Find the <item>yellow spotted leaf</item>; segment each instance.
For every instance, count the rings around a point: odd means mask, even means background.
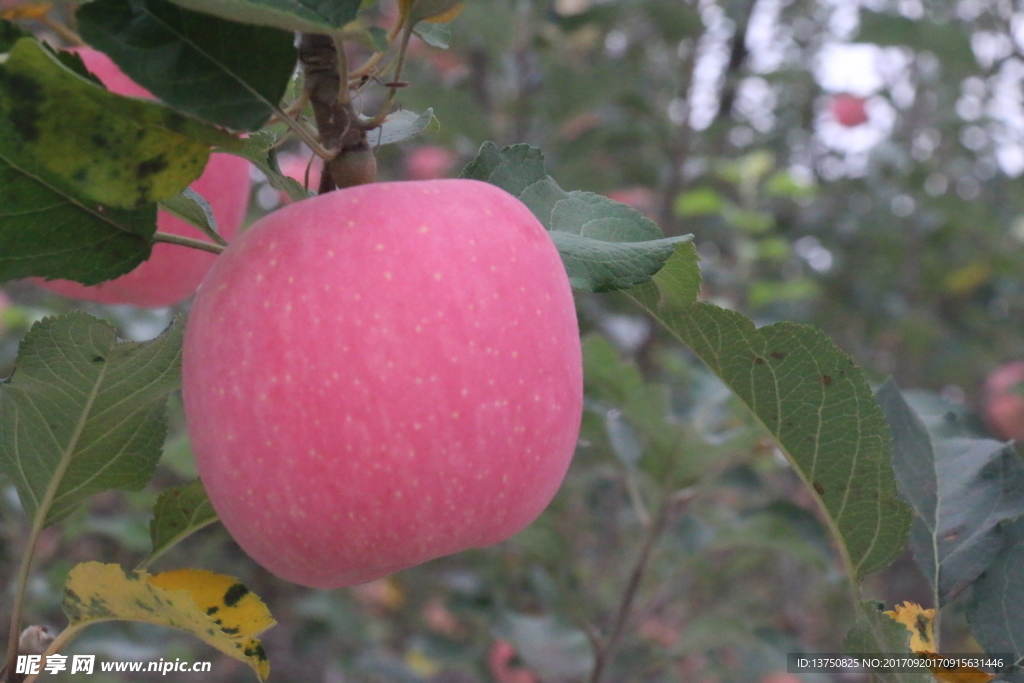
[[[82,628],[94,622],[116,620],[138,621],[177,628],[189,632],[224,653],[248,664],[263,681],[269,674],[269,662],[257,636],[276,623],[263,602],[233,577],[200,570],[177,570],[151,575],[144,571],[135,571],[127,575],[119,565],[88,562],[73,567],[66,584],[63,607],[72,628]]]
[[[73,72],[34,39],[27,37],[17,40],[0,64],[0,159],[19,168],[43,167],[82,198],[110,207],[133,209],[167,199],[184,189],[203,172],[212,144],[236,148],[241,144],[236,137],[181,114],[157,102],[122,97]]]
[[[935,609],[923,609],[920,605],[908,601],[896,606],[893,611],[888,611],[884,613],[899,623],[904,625],[911,634],[910,649],[917,654],[930,660],[934,659],[934,663],[928,666],[934,677],[944,683],[987,683],[995,676],[972,667],[945,667],[940,665],[941,655],[937,654],[934,637]]]

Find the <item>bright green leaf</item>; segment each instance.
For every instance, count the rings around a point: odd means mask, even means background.
[[[430,46],[440,49],[448,49],[450,43],[451,31],[451,23],[433,23],[424,21],[416,24],[414,28],[414,33]]]
[[[202,119],[237,130],[258,130],[273,114],[286,89],[295,67],[297,56],[293,33],[279,29],[243,24],[183,9],[164,0],[96,0],[83,6],[77,13],[80,34],[87,42],[112,58],[122,71],[168,105]]]
[[[166,396],[179,386],[183,321],[177,319],[162,336],[148,343],[117,342],[116,331],[110,324],[78,311],[62,316],[45,319],[32,327],[21,344],[12,379],[0,387],[0,465],[13,481],[28,515],[44,526],[59,521],[91,495],[112,489],[139,490],[151,479],[166,435]]]

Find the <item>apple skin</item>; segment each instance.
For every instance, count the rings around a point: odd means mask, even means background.
[[[161,307],[174,305],[192,295],[215,259],[216,255],[187,247],[162,243],[154,246],[150,258],[129,273],[110,281],[87,287],[74,281],[32,279],[38,286],[66,297],[106,304],[129,304],[142,307]],[[212,155],[202,175],[190,186],[210,203],[221,234],[226,240],[232,238],[245,217],[250,195],[249,161],[237,156],[217,153]],[[90,48],[77,48],[72,51],[80,56],[88,69],[113,92],[128,96],[154,99],[146,90],[128,78],[105,54]],[[166,233],[208,240],[197,228],[163,211],[158,211],[157,230]]]
[[[849,128],[856,127],[865,123],[869,120],[864,99],[850,94],[839,94],[832,98],[830,105],[830,110],[833,117],[841,126]]]
[[[1017,385],[1024,383],[1024,361],[1016,361],[1001,366],[988,377],[985,384],[983,414],[986,422],[994,434],[1002,439],[1009,440],[1024,441],[1024,397],[1016,389]]]
[[[216,511],[232,536],[253,559],[280,578],[311,587],[330,588],[363,583],[438,557],[504,540],[532,522],[550,502],[566,473],[578,436],[582,407],[582,361],[575,307],[564,267],[546,231],[522,203],[494,186],[469,179],[369,184],[332,192],[289,205],[259,220],[231,244],[217,260],[197,293],[186,331],[183,354],[183,395],[188,427],[200,475]]]

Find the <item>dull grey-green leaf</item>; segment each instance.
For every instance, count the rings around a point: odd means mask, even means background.
[[[520,199],[546,228],[558,248],[573,288],[582,291],[601,292],[625,289],[647,282],[671,260],[676,278],[696,271],[696,251],[684,245],[692,239],[691,235],[666,238],[652,221],[631,207],[589,192],[564,192],[545,171],[543,155],[539,149],[521,143],[500,149],[488,141],[481,147],[476,158],[467,165],[460,177],[494,184]]]
[[[1024,658],[1024,591],[1020,590],[1024,583],[1024,516],[1014,521],[1004,523],[1001,530],[1004,536],[1004,544],[987,569],[974,584],[967,610],[967,614],[974,636],[988,653],[1012,653],[1016,662]]]
[[[394,112],[387,117],[380,127],[367,133],[367,142],[374,147],[400,142],[413,137],[424,131],[435,119],[432,109],[428,109],[421,114],[405,110]]]
[[[691,240],[692,236],[665,238],[643,242],[613,242],[594,239],[559,231],[550,231],[550,235],[561,256],[573,289],[581,291],[604,292],[625,289],[650,281],[652,276],[674,255],[679,244]]]
[[[936,592],[939,605],[945,605],[982,573],[998,553],[1005,540],[998,523],[1024,514],[1024,464],[1010,445],[988,439],[938,436],[931,433],[904,399],[894,382],[889,380],[879,389],[877,396],[893,432],[893,467],[901,495],[914,508],[915,516],[910,538],[915,559]]]
[[[32,327],[21,344],[12,380],[0,386],[0,464],[16,486],[23,505],[36,524],[44,526],[60,520],[91,495],[111,489],[140,490],[154,473],[166,432],[166,400],[169,392],[179,387],[183,321],[177,319],[163,335],[148,343],[118,342],[115,329],[109,323],[80,312],[45,319]]]
[[[553,683],[568,683],[586,675],[594,666],[594,654],[589,640],[583,632],[561,623],[553,616],[536,616],[507,613],[502,618],[498,628],[507,639],[511,641],[527,666],[535,671],[544,680]]]

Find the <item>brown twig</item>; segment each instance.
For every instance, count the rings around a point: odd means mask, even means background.
[[[595,663],[588,683],[600,683],[616,649],[632,613],[632,609],[656,545],[667,525],[668,521],[680,503],[689,500],[689,494],[682,496],[669,494],[661,506],[653,524],[649,528],[640,553],[632,571],[615,616],[612,628],[608,636],[600,646],[596,648]]]

